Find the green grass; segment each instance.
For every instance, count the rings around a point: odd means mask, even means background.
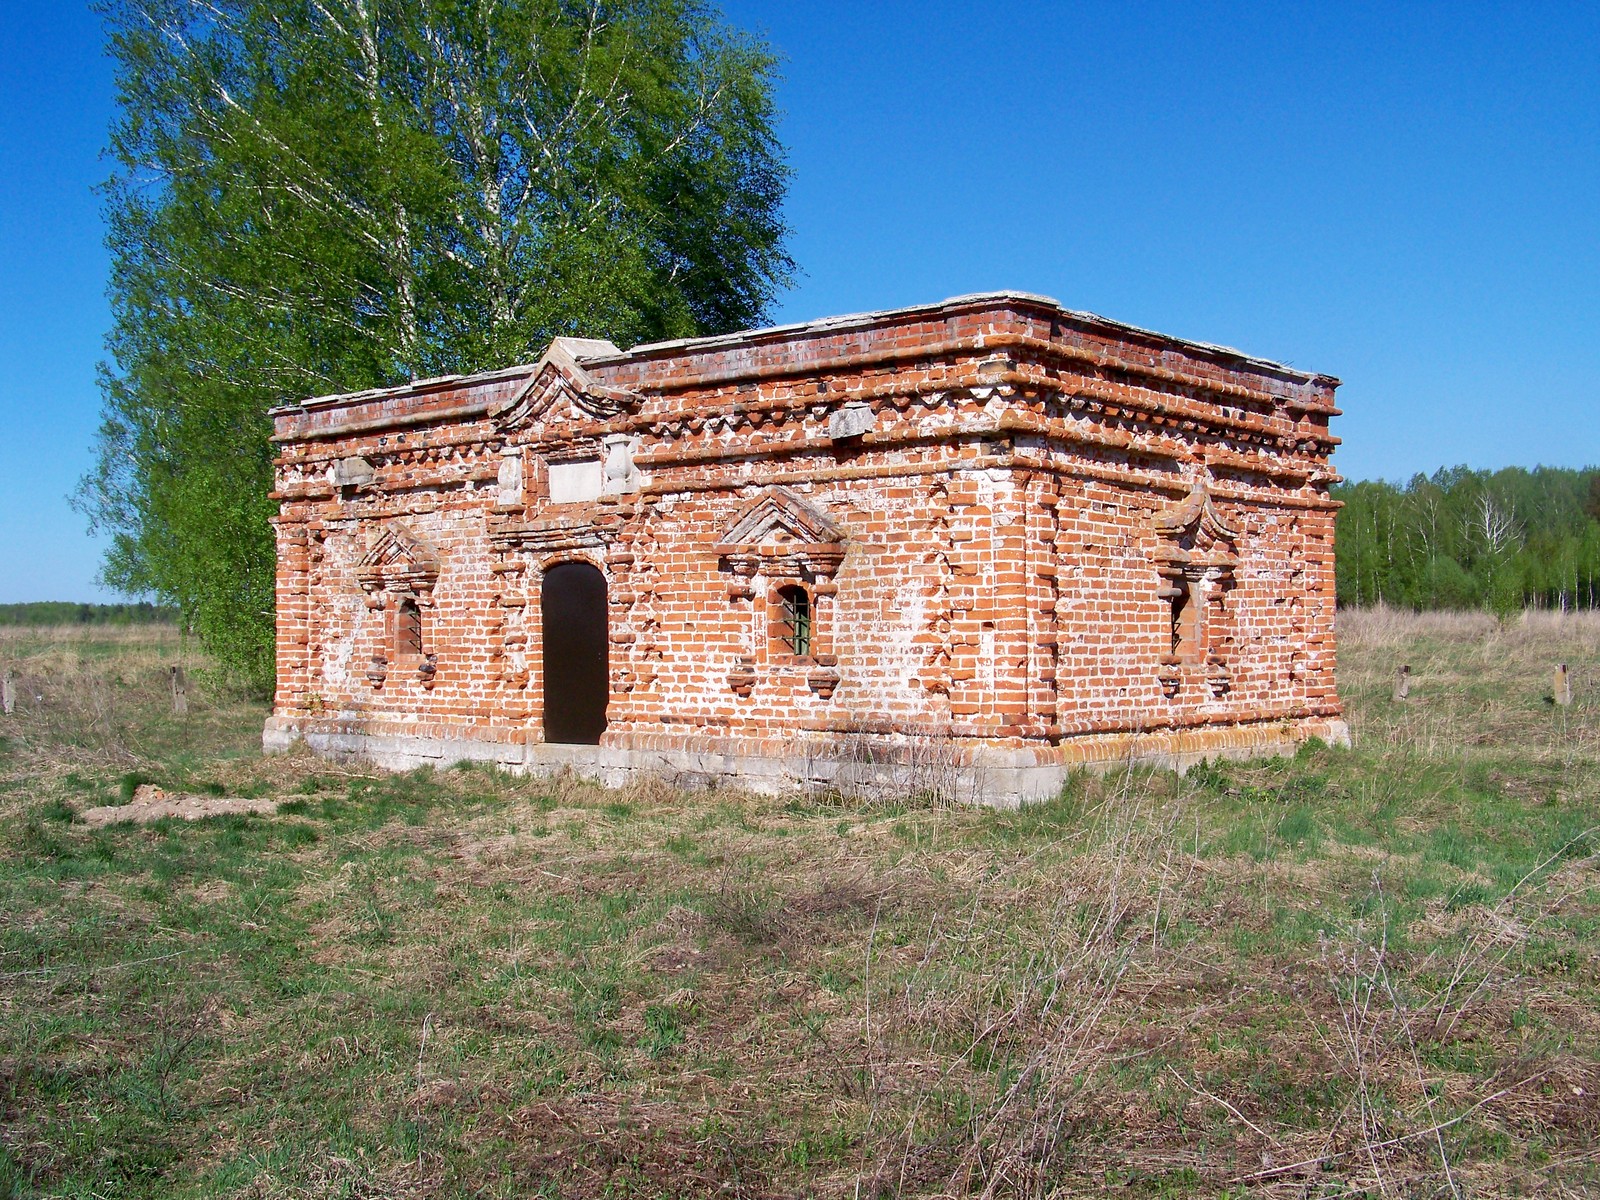
[[[1016,812],[934,809],[915,803],[597,788],[571,779],[535,781],[477,767],[393,775],[255,754],[262,707],[194,670],[187,717],[171,714],[163,683],[175,639],[118,637],[105,651],[35,635],[5,645],[47,697],[0,728],[0,1196],[898,1196],[1091,1194],[1113,1185],[1133,1196],[1356,1194],[1579,1194],[1596,1189],[1600,895],[1600,719],[1592,692],[1555,714],[1537,696],[1545,661],[1571,661],[1580,684],[1600,663],[1593,625],[1524,629],[1384,617],[1350,622],[1341,666],[1357,748],[1308,747],[1294,758],[1073,778],[1058,799]],[[193,793],[281,797],[279,814],[88,830],[73,813],[130,798],[140,782]],[[1413,664],[1413,702],[1390,704],[1384,675],[1398,658]]]

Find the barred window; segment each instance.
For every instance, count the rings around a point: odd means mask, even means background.
[[[420,609],[415,600],[410,598],[400,600],[395,613],[394,648],[397,655],[421,655],[423,651],[422,622]]]
[[[789,653],[796,657],[807,657],[811,652],[812,630],[812,610],[810,596],[802,586],[787,586],[778,591],[779,618],[775,632],[778,640],[782,643]]]

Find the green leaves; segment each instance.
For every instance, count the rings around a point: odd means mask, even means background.
[[[1600,529],[1588,507],[1598,474],[1591,470],[1507,468],[1493,473],[1459,467],[1413,478],[1403,489],[1378,480],[1339,486],[1332,495],[1343,503],[1337,522],[1339,603],[1364,605],[1380,602],[1419,609],[1485,608],[1505,618],[1529,604],[1557,608],[1595,606],[1600,576]]]
[[[514,0],[103,0],[109,51],[117,61],[120,115],[109,144],[117,169],[105,186],[114,311],[98,466],[80,488],[79,505],[114,539],[104,575],[111,584],[175,601],[222,660],[265,686],[271,679],[272,565],[270,407],[309,396],[530,361],[558,334],[606,337],[623,345],[757,325],[792,270],[780,211],[788,173],[773,129],[775,60],[766,46],[722,25],[707,8],[679,0],[623,0],[612,4]]]

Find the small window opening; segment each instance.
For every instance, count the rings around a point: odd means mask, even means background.
[[[1171,600],[1171,648],[1173,657],[1182,660],[1193,659],[1198,646],[1198,614],[1189,580],[1181,579],[1176,582],[1176,591]]]
[[[791,654],[797,657],[804,657],[810,655],[812,636],[812,614],[810,597],[804,588],[795,586],[781,588],[778,594],[781,612],[778,636]]]
[[[400,601],[396,611],[394,644],[396,655],[421,655],[423,651],[422,624],[420,609],[414,599],[407,598]]]

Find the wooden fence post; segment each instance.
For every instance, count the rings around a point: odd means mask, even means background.
[[[1567,663],[1560,663],[1555,667],[1553,682],[1553,693],[1554,703],[1559,706],[1570,706],[1572,702],[1571,682]]]
[[[13,673],[8,667],[0,676],[0,713],[7,715],[13,714],[15,709],[15,682]]]
[[[173,712],[180,715],[187,714],[186,681],[182,667],[174,664],[170,669],[170,681],[172,694]]]
[[[1407,663],[1398,668],[1395,679],[1392,696],[1393,701],[1402,702],[1408,699],[1410,683],[1410,669]]]

